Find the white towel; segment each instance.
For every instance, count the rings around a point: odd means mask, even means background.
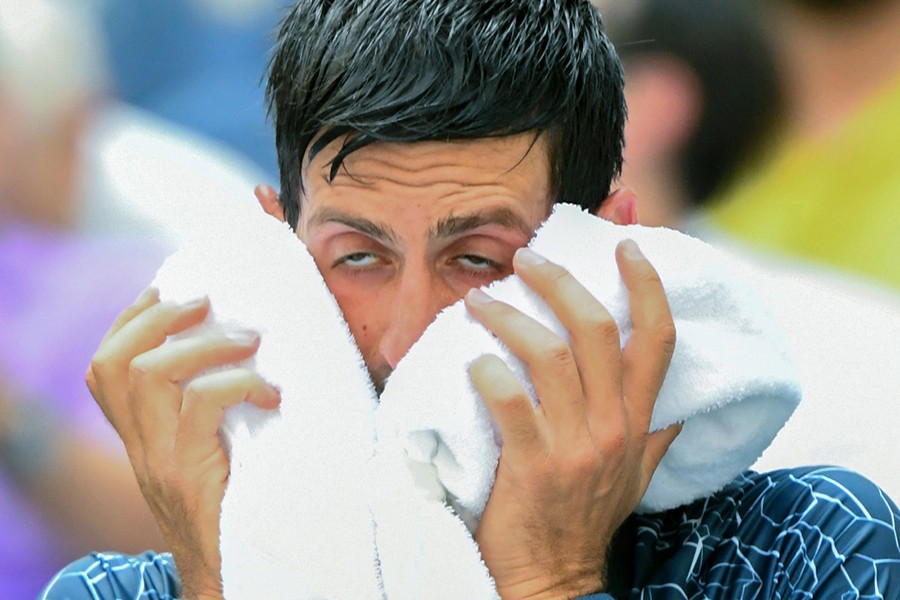
[[[468,317],[461,302],[442,312],[389,378],[379,405],[348,331],[310,256],[290,231],[267,217],[245,214],[231,223],[218,222],[193,237],[161,270],[156,282],[164,299],[182,299],[208,293],[215,311],[207,327],[252,327],[264,335],[255,366],[264,377],[282,388],[283,407],[273,415],[245,407],[229,411],[223,432],[231,447],[232,472],[223,505],[221,547],[226,598],[497,598],[493,585],[467,527],[475,527],[490,491],[500,448],[489,415],[469,383],[466,365],[486,351],[504,357],[527,385],[527,371],[492,336]],[[651,511],[673,507],[716,491],[753,463],[785,422],[799,400],[799,390],[777,326],[751,290],[731,275],[727,265],[706,245],[674,231],[612,225],[571,206],[559,205],[531,244],[536,251],[568,268],[608,309],[620,325],[624,344],[630,332],[626,294],[612,254],[619,239],[633,238],[660,273],[675,319],[679,341],[653,417],[653,430],[682,420],[686,425],[653,480],[639,508]],[[488,291],[564,334],[553,315],[515,276],[492,285]]]
[[[283,401],[279,411],[262,411],[247,404],[228,410],[222,432],[230,452],[231,472],[222,508],[221,541],[223,581],[227,599],[292,598],[364,599],[381,597],[374,542],[374,527],[368,506],[370,489],[368,461],[373,456],[375,395],[366,368],[335,302],[322,280],[311,257],[287,225],[281,224],[259,211],[243,212],[212,216],[206,227],[182,242],[181,248],[162,265],[155,282],[163,299],[181,301],[208,294],[213,313],[201,327],[182,335],[210,329],[227,330],[250,328],[261,333],[262,341],[255,360],[249,362],[265,379],[281,387]]]

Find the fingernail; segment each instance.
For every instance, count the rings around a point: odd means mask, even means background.
[[[254,398],[253,403],[259,407],[268,410],[275,409],[279,407],[282,401],[281,392],[278,387],[267,383],[266,387],[259,392],[259,394],[254,394]]]
[[[492,297],[478,288],[472,288],[466,295],[466,299],[467,303],[477,306],[483,306],[495,301]]]
[[[630,260],[643,260],[645,258],[638,246],[632,239],[626,239],[619,243],[621,247],[623,255]]]
[[[521,248],[516,251],[515,258],[516,261],[522,264],[530,266],[537,266],[548,262],[543,257],[528,248]]]
[[[195,309],[205,305],[208,301],[208,296],[202,296],[202,297],[187,301],[180,304],[181,308],[186,309]]]
[[[133,304],[139,304],[148,301],[153,298],[158,299],[159,291],[156,287],[149,287],[143,291],[136,300]]]
[[[259,333],[251,330],[240,330],[238,331],[230,331],[225,334],[228,339],[239,344],[248,346],[256,344],[259,341],[260,337]]]
[[[281,390],[279,387],[270,384],[270,391],[277,404],[280,404],[282,397]]]

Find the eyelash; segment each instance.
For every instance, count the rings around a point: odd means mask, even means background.
[[[354,272],[364,272],[377,266],[378,258],[374,253],[368,252],[355,252],[338,258],[333,264],[332,267],[346,266],[349,269]],[[349,261],[365,257],[371,257],[375,260],[375,264],[362,266],[358,266],[349,264]]]
[[[478,269],[464,266],[460,264],[461,269],[468,274],[477,277],[482,277],[488,274],[493,274],[502,271],[502,265],[498,262],[479,255],[469,254],[455,256],[452,260],[460,261],[458,259],[475,259],[475,262],[480,262],[486,265],[486,268]]]
[[[463,272],[472,277],[483,277],[488,274],[493,274],[502,271],[502,265],[497,261],[475,254],[462,254],[451,258],[448,263],[455,261]],[[377,267],[379,262],[376,254],[369,252],[356,252],[341,257],[334,262],[332,267],[337,267],[344,266],[352,273],[363,273]],[[348,264],[351,260],[369,257],[374,258],[374,264],[360,266]],[[485,268],[475,268],[465,266],[461,259],[468,259],[476,263],[482,263]]]

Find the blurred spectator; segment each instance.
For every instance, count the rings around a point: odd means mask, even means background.
[[[624,64],[629,117],[626,127],[626,144],[622,183],[635,189],[640,197],[638,216],[641,224],[679,227],[695,208],[734,176],[739,167],[752,158],[773,127],[782,110],[781,95],[773,54],[762,28],[762,21],[756,3],[715,0],[637,0],[628,3],[600,2],[611,37]]]
[[[110,0],[101,3],[116,93],[121,99],[180,125],[213,137],[252,159],[267,175],[269,181],[278,181],[273,130],[267,121],[262,82],[272,41],[271,34],[289,0]]]
[[[105,67],[102,53],[93,38],[98,34],[89,28],[81,12],[75,9],[66,10],[41,2],[33,3],[1,0],[2,36],[0,40],[0,103],[3,140],[2,195],[0,202],[0,224],[16,217],[59,228],[65,227],[73,223],[79,208],[74,198],[78,184],[80,138],[105,87]],[[70,16],[73,20],[70,27],[64,22]]]
[[[85,5],[64,0],[0,0],[0,525],[0,599],[33,598],[60,567],[91,550],[114,548],[134,552],[165,547],[141,495],[121,443],[91,398],[83,377],[92,353],[118,313],[147,286],[178,234],[206,215],[234,205],[256,206],[251,189],[262,175],[242,159],[145,113],[104,98],[108,88],[101,38]]]
[[[61,3],[32,0],[0,3],[0,285],[0,523],[0,598],[33,598],[59,567],[90,548],[127,546],[133,550],[162,547],[163,541],[139,492],[124,451],[87,392],[82,376],[92,351],[117,312],[141,291],[161,259],[161,252],[139,242],[85,239],[69,232],[79,218],[80,141],[104,87],[102,55],[94,44],[96,34],[84,14]]]
[[[808,259],[882,282],[900,291],[900,103],[900,3],[894,0],[766,0],[767,17],[780,61],[787,98],[786,118],[777,144],[769,150],[766,164],[749,172],[732,190],[723,192],[710,214],[710,222],[740,241],[784,254]]]
[[[739,245],[694,219],[692,213],[712,193],[728,183],[738,169],[753,169],[764,155],[768,135],[779,126],[783,113],[776,67],[760,25],[762,15],[749,3],[712,0],[640,0],[628,3],[611,3],[603,12],[625,66],[629,121],[626,127],[626,162],[622,183],[634,187],[639,197],[638,216],[641,223],[685,228],[730,252],[740,268],[783,323],[789,348],[796,363],[804,393],[803,403],[754,468],[763,471],[805,464],[839,464],[868,475],[895,497],[900,497],[900,441],[894,433],[900,424],[892,403],[900,386],[900,353],[896,348],[900,333],[900,300],[887,290],[802,261]]]

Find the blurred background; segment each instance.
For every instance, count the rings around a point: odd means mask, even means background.
[[[900,498],[900,444],[895,433],[900,423],[896,407],[900,398],[900,42],[900,3],[893,0],[634,0],[630,2],[597,1],[624,64],[629,111],[622,185],[634,187],[638,196],[638,219],[642,224],[678,228],[711,243],[730,256],[782,322],[804,392],[800,407],[754,468],[764,470],[802,464],[838,464],[862,472]]]
[[[60,567],[91,550],[161,550],[165,547],[139,494],[124,451],[87,391],[83,376],[91,355],[117,314],[137,297],[185,228],[226,203],[251,204],[256,183],[278,184],[273,138],[263,98],[265,68],[276,25],[288,0],[0,0],[0,598],[33,598]],[[781,318],[806,391],[803,405],[757,466],[761,469],[809,463],[841,464],[860,470],[900,497],[897,401],[900,397],[900,36],[900,3],[890,0],[595,0],[624,62],[629,109],[625,169],[620,184],[636,189],[641,224],[676,228],[705,239],[729,254]]]
[[[714,232],[753,248],[803,260],[900,291],[900,167],[900,36],[900,3],[890,0],[765,0],[746,2],[695,0],[638,0],[629,3],[599,2],[626,67],[630,115],[624,183],[652,193],[640,203],[644,222]]]
[[[115,318],[151,281],[160,263],[178,242],[178,231],[227,203],[254,203],[253,186],[263,182],[276,183],[273,134],[267,123],[261,84],[273,27],[281,16],[279,4],[263,0],[139,0],[100,2],[85,0],[0,0],[0,599],[33,599],[62,566],[93,550],[164,550],[164,543],[142,499],[123,448],[86,389],[84,374],[90,358]]]

